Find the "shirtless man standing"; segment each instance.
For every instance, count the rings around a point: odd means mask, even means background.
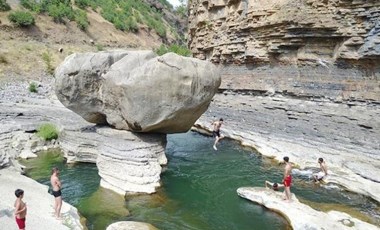
[[[52,194],[55,198],[55,203],[54,207],[55,213],[55,217],[58,219],[60,219],[60,212],[62,204],[61,187],[61,183],[58,176],[59,176],[59,169],[55,167],[52,170],[52,174],[50,180],[52,188],[53,189]]]
[[[326,162],[322,159],[324,158],[320,158],[319,157],[318,162],[320,165],[320,167],[321,171],[316,174],[313,175],[315,183],[316,182],[318,182],[324,179],[324,178],[328,173],[327,174],[327,169]]]
[[[25,228],[26,216],[27,210],[26,203],[22,200],[24,195],[24,191],[21,189],[17,189],[15,192],[15,194],[17,198],[14,204],[15,210],[15,217],[17,225],[20,230],[24,230]]]
[[[283,183],[285,187],[285,199],[286,201],[290,201],[291,199],[291,195],[290,188],[292,180],[292,178],[291,174],[292,168],[291,163],[289,163],[289,157],[286,156],[282,159],[284,160],[286,165],[285,164],[284,176]]]
[[[219,141],[220,140],[224,138],[224,136],[220,134],[220,129],[223,123],[223,119],[221,118],[220,117],[219,121],[216,121],[212,122],[213,128],[213,136],[215,139],[214,145],[213,146],[214,150],[218,150],[217,149],[216,145]]]

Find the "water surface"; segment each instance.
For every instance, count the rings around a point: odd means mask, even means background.
[[[168,135],[168,142],[166,151],[169,164],[162,174],[162,186],[156,194],[150,195],[128,196],[124,198],[108,190],[99,188],[99,179],[95,164],[85,164],[65,165],[60,155],[56,153],[44,153],[37,159],[25,163],[29,167],[28,175],[45,184],[49,183],[50,170],[52,166],[57,165],[61,168],[61,176],[63,187],[64,200],[77,207],[83,216],[87,218],[88,229],[103,230],[112,222],[123,220],[140,221],[150,223],[162,230],[193,229],[209,230],[214,229],[238,230],[251,229],[269,230],[273,229],[290,229],[287,223],[281,216],[238,196],[236,192],[237,188],[245,186],[263,186],[265,180],[280,182],[282,178],[283,166],[261,156],[252,150],[240,147],[236,142],[228,140],[222,140],[217,151],[212,150],[213,138],[190,132],[185,134]],[[295,176],[294,185],[292,189],[299,199],[317,209],[324,211],[334,209],[345,211],[379,225],[379,207],[377,203],[365,197],[347,192],[335,187],[327,187],[315,186],[306,176]]]

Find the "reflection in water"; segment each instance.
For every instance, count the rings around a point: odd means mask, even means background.
[[[245,186],[264,186],[264,180],[281,182],[284,165],[279,165],[270,159],[262,157],[249,149],[240,147],[233,141],[223,140],[220,144],[218,152],[212,149],[213,139],[194,133],[169,135],[166,152],[169,162],[162,175],[162,186],[156,194],[127,196],[125,202],[123,197],[108,190],[99,188],[99,178],[95,165],[87,164],[65,165],[58,153],[42,153],[39,158],[23,162],[28,168],[28,175],[45,184],[49,183],[50,170],[52,166],[57,165],[61,168],[61,177],[64,186],[63,190],[64,200],[74,205],[87,218],[89,229],[102,230],[110,223],[122,220],[131,220],[151,223],[160,229],[200,229],[204,230],[213,229],[285,229],[290,228],[282,217],[258,205],[237,196],[236,189]],[[380,225],[378,220],[379,208],[377,203],[362,196],[335,189],[315,186],[307,176],[296,175],[292,190],[300,200],[319,210],[342,210],[361,218],[370,217],[370,222]]]

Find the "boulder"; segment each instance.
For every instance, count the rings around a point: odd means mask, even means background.
[[[120,221],[122,222],[117,222],[112,224],[108,226],[106,230],[157,230],[157,228],[150,224],[141,222],[131,221]]]
[[[239,196],[264,206],[269,209],[281,214],[288,220],[294,230],[302,230],[307,229],[311,230],[336,229],[352,229],[361,230],[359,229],[368,230],[377,230],[380,228],[352,217],[346,213],[335,211],[323,212],[315,210],[308,206],[298,201],[298,200],[294,194],[292,194],[292,202],[287,202],[283,200],[283,194],[266,188],[254,187],[244,187],[236,189]]]
[[[74,54],[66,58],[64,62],[56,69],[56,93],[59,100],[68,108],[80,115],[89,122],[100,124],[109,124],[117,128],[138,132],[179,133],[188,131],[194,123],[207,109],[221,82],[218,69],[211,63],[192,58],[179,56],[173,53],[169,53],[159,57],[151,51],[114,51],[96,53]]]

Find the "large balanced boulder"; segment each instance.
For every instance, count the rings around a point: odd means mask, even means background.
[[[109,52],[74,54],[69,56],[56,70],[56,93],[59,100],[68,108],[80,115],[89,122],[100,124],[109,124],[118,129],[123,129],[138,132],[149,132],[170,133],[185,132],[189,130],[194,123],[207,109],[221,82],[218,69],[209,62],[181,56],[171,53],[160,56],[151,51],[113,51]]]

